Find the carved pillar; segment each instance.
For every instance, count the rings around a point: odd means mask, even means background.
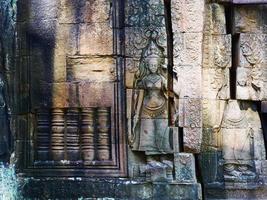
[[[48,111],[46,110],[38,110],[37,113],[37,141],[36,146],[37,156],[37,160],[43,161],[48,160],[49,155],[50,143],[50,116]]]
[[[67,110],[66,117],[66,146],[67,160],[79,160],[80,157],[79,152],[80,154],[79,137],[79,110],[76,108],[71,108]]]
[[[89,161],[93,160],[95,155],[94,140],[95,136],[94,135],[94,112],[93,108],[83,108],[81,115],[82,115],[81,130],[81,141],[82,157],[84,161]]]
[[[110,159],[111,151],[110,153],[111,148],[110,143],[110,122],[109,109],[107,108],[99,108],[98,111],[98,135],[97,140],[98,158],[100,160],[108,160]]]
[[[64,133],[65,129],[64,120],[64,110],[62,109],[53,109],[52,112],[52,130],[51,143],[51,147],[52,159],[56,161],[63,160],[64,160]]]

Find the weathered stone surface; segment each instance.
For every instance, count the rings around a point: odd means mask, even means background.
[[[236,87],[237,93],[237,99],[250,100],[261,100],[265,94],[263,93],[264,87],[262,79],[262,71],[264,70],[257,68],[241,68],[241,67],[237,69],[237,83]]]
[[[230,183],[227,187],[234,188],[243,187],[242,182],[249,183],[250,185],[254,185],[257,177],[254,161],[258,159],[265,159],[265,151],[263,152],[257,148],[262,148],[263,142],[263,135],[262,135],[260,119],[257,111],[255,105],[251,104],[247,104],[242,102],[238,102],[235,100],[229,100],[224,115],[223,119],[221,133],[222,131],[222,140],[224,167],[224,175],[225,181]],[[240,183],[240,186],[236,185],[231,185],[230,182],[236,183]],[[253,145],[257,144],[257,146]],[[243,142],[236,142],[241,141]]]
[[[204,53],[203,54],[203,68],[230,68],[232,63],[231,58],[232,54],[231,53],[232,44],[231,43],[231,35],[204,35],[203,48]]]
[[[52,178],[32,179],[23,186],[25,198],[48,199],[75,199],[79,198],[96,199],[181,199],[201,199],[201,186],[197,183],[196,174],[200,174],[203,181],[205,196],[209,196],[213,188],[224,188],[219,195],[216,190],[212,195],[219,199],[234,196],[242,199],[255,197],[248,190],[258,198],[260,187],[267,182],[267,169],[264,136],[265,113],[259,118],[260,107],[263,113],[267,112],[264,103],[258,102],[256,107],[250,102],[267,100],[267,67],[266,36],[267,28],[266,5],[240,6],[232,5],[238,1],[215,1],[193,0],[128,0],[124,1],[104,0],[95,1],[89,0],[74,1],[70,0],[56,0],[52,2],[45,0],[18,1],[18,15],[7,9],[10,19],[3,18],[0,6],[1,30],[5,30],[0,38],[0,71],[4,73],[10,85],[8,89],[12,100],[11,113],[11,123],[17,140],[16,144],[15,157],[21,176],[29,175],[33,177],[48,176]],[[6,37],[9,28],[5,24],[9,20],[17,22],[15,35]],[[195,167],[194,155],[200,161],[201,173]],[[6,45],[5,38],[14,38],[14,43]],[[14,49],[16,53],[16,64],[10,58]],[[232,98],[242,99],[236,105],[236,100],[230,100],[230,89]],[[126,145],[129,145],[127,157],[125,151]]]
[[[34,138],[33,131],[34,130],[30,128],[33,127],[33,115],[29,114],[25,114],[23,115],[19,115],[17,118],[17,120],[15,126],[15,130],[14,130],[16,135],[15,136],[16,139],[19,140],[25,140],[29,138],[31,140],[35,139]],[[25,134],[22,134],[26,132],[28,132],[29,136],[28,138]]]
[[[55,56],[54,64],[53,77],[54,82],[63,82],[67,81],[67,76],[66,65],[67,67],[66,60],[66,56],[62,55],[57,55],[59,56]]]
[[[203,127],[206,128],[218,128],[219,130],[222,120],[226,103],[226,101],[224,100],[213,100],[205,99],[202,101],[203,109]]]
[[[174,47],[174,65],[186,65],[201,66],[202,62],[202,46],[203,34],[201,33],[179,33],[177,30],[173,29],[174,31],[174,39],[173,43]]]
[[[189,128],[201,128],[202,126],[202,99],[198,99],[186,98],[184,99],[179,99],[179,125],[180,127]]]
[[[263,5],[259,5],[255,6],[241,6],[235,7],[234,13],[235,21],[234,27],[236,33],[255,33],[260,34],[264,32],[265,33],[267,32],[266,21],[266,15],[267,7]]]
[[[172,14],[173,28],[179,32],[203,32],[204,16],[203,17],[205,1],[201,0],[175,0],[173,1],[172,2]]]
[[[178,66],[174,66],[174,69],[175,75],[172,79],[176,79],[173,83],[173,89],[176,94],[182,99],[183,98],[201,98],[202,96],[201,88],[202,80],[201,71],[202,71],[200,66],[186,65],[180,65]]]
[[[74,107],[79,105],[79,102],[77,96],[76,97],[77,92],[77,88],[75,84],[65,83],[66,82],[62,83],[54,83],[50,84],[46,83],[41,83],[43,84],[34,87],[31,91],[32,91],[31,96],[31,108],[33,109],[41,107],[42,108],[43,107],[47,108],[52,107],[64,108],[65,107],[74,106]]]
[[[54,52],[56,56],[61,55],[65,56],[66,54],[69,55],[73,55],[77,54],[78,50],[78,43],[80,34],[79,31],[79,25],[77,24],[59,24],[56,29],[55,39],[56,39],[55,49]]]
[[[203,98],[208,99],[214,100],[219,99],[228,99],[230,95],[229,82],[229,73],[230,73],[228,68],[212,68],[208,69],[203,69]]]
[[[162,48],[164,48],[164,55],[166,58],[167,54],[167,38],[166,31],[165,27],[147,27],[149,28],[143,27],[126,27],[125,30],[125,55],[129,57],[139,58],[145,56],[143,55],[142,54],[144,49],[148,46],[151,41],[152,40],[153,40]]]
[[[110,107],[112,106],[114,101],[115,83],[111,82],[82,82],[78,84],[79,92],[77,95],[79,96],[79,101],[81,106],[84,107]]]
[[[219,188],[223,186],[223,181],[224,183],[223,176],[223,168],[220,161],[221,159],[221,151],[215,151],[211,152],[202,152],[200,156],[199,155],[200,164],[202,169],[203,175],[203,181],[205,185],[203,186],[206,188],[206,192],[205,195],[208,193],[211,188]]]
[[[40,21],[50,19],[57,18],[58,14],[58,9],[60,5],[60,0],[51,1],[47,0],[42,0],[38,1],[36,0],[32,0],[27,3],[30,3],[29,7],[30,11],[28,14],[30,14],[29,18],[27,19],[32,19],[34,22],[37,18],[39,22]]]
[[[199,127],[194,128],[188,127],[190,128],[185,128],[183,129],[184,133],[183,135],[184,147],[185,152],[192,153],[199,153],[201,149],[202,135],[202,128],[197,128]]]
[[[205,34],[208,35],[214,35],[212,34],[218,35],[222,35],[226,34],[226,24],[225,7],[222,5],[215,3],[211,3],[206,5],[205,12],[204,31]]]
[[[154,184],[153,191],[153,199],[158,200],[164,199],[169,200],[177,200],[188,199],[192,200],[194,199],[198,200],[202,199],[201,188],[200,184],[174,184],[176,183],[167,185],[161,184]]]
[[[267,53],[266,38],[267,40],[266,34],[240,34],[240,62],[239,66],[237,70],[237,98],[247,100],[247,99],[256,100],[262,100],[266,99],[266,92],[265,88],[266,82],[266,75],[267,71],[266,71],[265,67],[267,63],[266,57]]]
[[[83,0],[78,2],[70,0],[60,0],[59,23],[100,23],[107,22],[112,17],[111,12],[111,2],[108,0],[101,0],[97,1],[89,0]]]
[[[73,180],[69,179],[51,180],[42,180],[32,179],[24,185],[23,190],[23,195],[27,198],[46,198],[44,199],[53,198],[78,198],[82,197],[90,200],[96,199],[107,199],[130,200],[134,199],[139,200],[147,200],[154,199],[159,200],[163,199],[170,200],[182,200],[187,199],[194,200],[198,200],[202,199],[201,188],[200,184],[178,184],[176,183],[167,185],[158,183],[159,184],[143,183],[136,183],[135,181],[123,180],[118,181],[103,179],[99,179]],[[92,188],[92,190],[84,190],[84,188]]]
[[[113,55],[113,40],[112,42],[113,37],[113,33],[112,29],[108,23],[94,23],[90,24],[81,24],[79,28],[80,29],[79,44],[79,53],[82,55]]]
[[[192,183],[197,183],[196,179],[195,160],[193,154],[183,153],[177,153],[175,154],[174,155],[175,176],[175,180],[179,183],[189,183],[194,184]]]
[[[116,77],[116,66],[115,59],[112,57],[91,57],[77,56],[73,56],[71,57],[67,57],[67,80],[70,81],[78,81],[87,80],[93,82],[111,81],[115,81]]]
[[[165,25],[164,8],[164,4],[163,0],[128,0],[126,1],[125,10],[125,23],[126,27],[130,26],[131,27],[164,27]]]
[[[267,35],[265,34],[240,34],[240,67],[257,67],[262,68],[263,66],[264,68],[267,63],[266,55],[267,53],[267,42],[266,44],[267,39]]]
[[[266,89],[265,91],[266,85],[266,75],[267,71],[266,71],[265,67],[267,63],[266,57],[267,53],[266,38],[267,40],[266,34],[241,34],[240,39],[240,64],[237,70],[237,83],[236,87],[237,93],[237,98],[246,100],[250,99],[253,100],[262,100],[266,99]]]
[[[140,58],[126,58],[125,65],[125,71],[126,69],[125,78],[125,83],[127,88],[132,88],[134,87],[135,77],[135,76],[138,71],[140,63]]]
[[[170,127],[170,128],[172,132],[172,139],[173,149],[173,153],[177,153],[180,152],[180,144],[179,140],[180,140],[179,132],[179,128],[177,127]]]
[[[219,128],[203,128],[203,134],[201,150],[204,153],[211,152],[215,152],[221,149],[222,141],[222,136]]]

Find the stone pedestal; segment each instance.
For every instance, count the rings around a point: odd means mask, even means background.
[[[162,183],[152,183],[140,182],[128,179],[80,179],[32,179],[27,182],[23,188],[24,198],[28,198],[35,199],[33,198],[44,199],[75,199],[79,198],[88,199],[99,199],[134,200],[186,200],[198,200],[202,199],[201,186],[200,184],[180,184],[174,182],[170,184]]]

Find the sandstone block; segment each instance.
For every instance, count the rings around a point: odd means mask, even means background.
[[[80,25],[79,46],[79,53],[82,55],[112,55],[113,53],[113,34],[112,27],[107,23],[94,23],[92,24],[82,24]]]
[[[216,99],[220,99],[224,100],[225,99],[229,99],[230,95],[229,82],[229,68],[211,68],[209,69],[203,69],[203,75],[202,73],[203,83],[203,97],[206,99],[211,99],[215,100]]]
[[[186,98],[184,99],[179,99],[179,125],[180,127],[189,128],[201,128],[202,126],[202,99],[198,99]]]
[[[92,0],[83,0],[79,1],[67,0],[60,0],[61,2],[59,14],[59,23],[85,23],[102,23],[112,19],[110,19],[111,15],[111,8],[110,1],[108,0],[100,0],[96,1]]]
[[[173,77],[173,89],[175,93],[180,97],[178,98],[188,98],[186,97],[193,98],[201,98],[202,94],[201,89],[202,89],[201,82],[202,84],[201,66],[184,65],[180,65],[178,66],[174,66],[174,70],[175,74]]]
[[[163,0],[128,0],[126,1],[126,5],[125,16],[126,14],[125,20],[126,26],[133,27],[149,27],[147,26],[154,27],[165,27],[164,7],[164,3]]]
[[[116,79],[116,64],[114,58],[110,57],[100,57],[94,56],[96,57],[89,56],[91,57],[83,56],[70,56],[72,57],[67,57],[67,80],[70,81],[78,81],[87,80],[92,82],[115,81]]]
[[[202,128],[185,128],[183,129],[184,133],[183,136],[185,137],[183,138],[184,144],[184,148],[185,152],[192,153],[199,153],[201,149],[202,135]]]
[[[77,24],[59,24],[57,27],[57,29],[55,35],[56,42],[55,43],[55,55],[61,55],[65,56],[66,54],[69,55],[73,55],[77,54],[78,50],[78,46],[79,30],[79,25]]]
[[[201,32],[203,31],[204,19],[204,9],[205,1],[203,0],[175,0],[173,1],[172,2],[172,6],[171,11],[172,9],[172,15],[173,29],[178,31],[179,32]]]
[[[174,65],[188,65],[201,66],[202,62],[202,46],[203,34],[201,33],[180,33],[176,31],[174,31]]]
[[[249,67],[247,68],[256,67],[264,67],[267,63],[266,54],[267,56],[267,34],[240,34],[240,67]]]
[[[134,28],[130,27],[126,27],[125,30],[125,51],[126,56],[131,57],[139,58],[143,56],[142,54],[143,50],[147,48],[147,47],[151,41],[151,40],[155,41],[157,45],[164,49],[164,55],[166,58],[167,54],[167,38],[166,31],[165,27],[147,27],[149,28],[143,27]]]
[[[235,22],[234,26],[236,34],[237,33],[267,33],[266,18],[267,7],[263,5],[262,6],[258,5],[254,5],[248,6],[242,5],[244,6],[239,6],[235,7],[234,14]]]
[[[64,82],[67,80],[66,76],[67,78],[66,68],[67,64],[66,66],[66,56],[62,55],[57,55],[59,56],[55,56],[54,62],[53,73],[53,81],[56,82]]]
[[[203,99],[202,103],[203,107],[203,127],[208,128],[215,128],[219,129],[219,128],[221,124],[224,112],[225,107],[226,105],[226,101],[224,100],[217,100]]]
[[[71,106],[72,107],[78,107],[79,103],[78,99],[76,95],[77,93],[77,89],[75,84],[67,83],[63,82],[61,83],[42,83],[39,85],[32,87],[31,91],[31,107],[33,110],[39,108],[50,108],[52,107],[63,108]]]
[[[221,149],[222,135],[221,137],[220,129],[218,128],[203,128],[203,136],[201,148],[201,151],[206,153],[207,152],[215,152]]]
[[[195,160],[193,154],[185,153],[175,153],[174,156],[175,175],[175,179],[180,183],[190,183],[192,184],[197,182],[196,179]]]
[[[217,35],[222,35],[226,34],[226,22],[225,9],[224,5],[221,5],[217,3],[211,3],[207,5],[206,4],[205,15],[206,15],[205,18],[204,30],[205,34],[210,35],[216,34]]]
[[[114,102],[115,88],[115,83],[113,82],[80,82],[78,85],[79,89],[79,93],[78,94],[81,107],[112,107]]]
[[[232,57],[231,50],[232,46],[231,41],[231,35],[204,35],[203,44],[204,48],[203,51],[203,68],[230,68],[232,64]]]
[[[256,67],[254,68],[249,68],[239,67],[237,70],[237,76],[236,91],[237,99],[248,100],[259,100],[266,99],[266,91],[265,87],[266,85],[266,81],[264,81],[264,77],[267,73],[266,69]]]

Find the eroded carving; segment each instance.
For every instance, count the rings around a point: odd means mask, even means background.
[[[126,12],[126,26],[134,26],[138,27],[145,26],[156,26],[154,27],[161,26],[165,26],[164,9],[164,5],[163,0],[129,0],[127,1]]]
[[[169,177],[168,173],[166,173],[166,169],[172,169],[171,165],[166,163],[164,155],[168,154],[172,152],[170,141],[170,129],[168,126],[168,112],[167,108],[168,102],[168,97],[167,93],[168,89],[167,85],[166,72],[164,72],[163,66],[165,61],[164,56],[164,49],[158,45],[156,41],[151,39],[147,47],[143,49],[138,72],[136,73],[132,101],[132,115],[131,124],[129,125],[131,132],[130,143],[132,147],[133,151],[140,151],[145,152],[147,163],[146,172],[152,173],[152,180],[154,180],[155,171],[164,171],[165,173],[164,177]],[[156,156],[160,156],[160,162],[156,160]]]
[[[260,142],[254,140],[257,138],[262,138],[262,134],[261,129],[260,120],[256,110],[252,105],[247,105],[239,103],[235,100],[229,100],[225,112],[223,119],[222,126],[222,142],[224,170],[224,175],[225,181],[232,181],[239,182],[254,181],[256,177],[255,162],[255,153],[259,147],[255,146],[255,142]],[[257,127],[254,126],[257,124]]]

